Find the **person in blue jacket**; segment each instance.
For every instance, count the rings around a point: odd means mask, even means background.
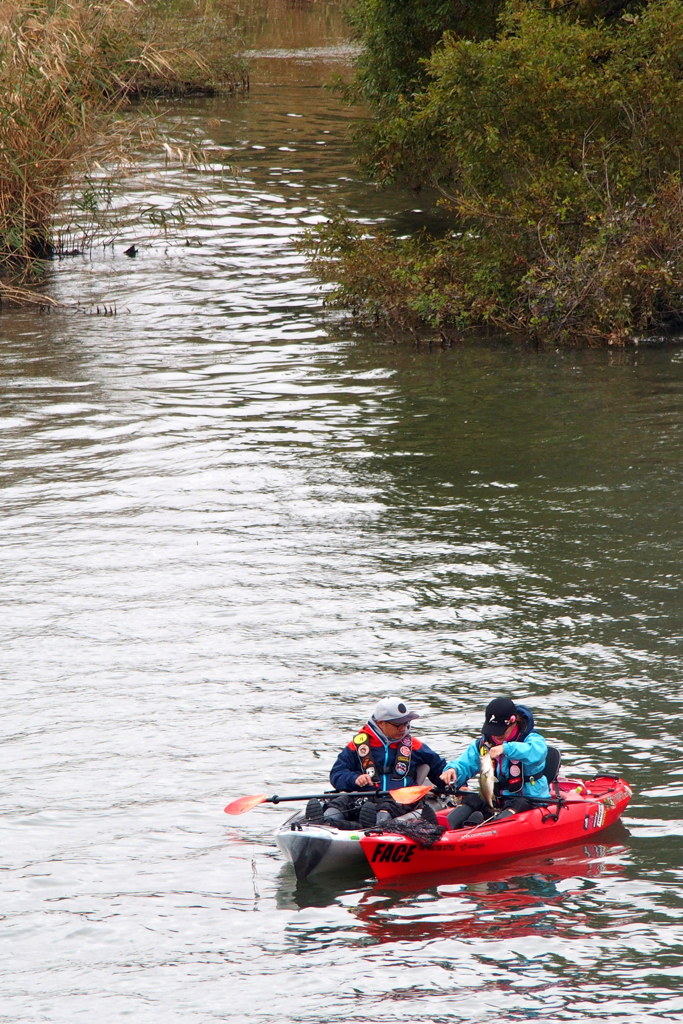
[[[459,758],[448,762],[440,778],[447,784],[461,787],[480,772],[480,760],[482,748],[487,749],[493,762],[495,774],[495,808],[490,807],[481,795],[475,792],[463,794],[462,804],[450,812],[448,820],[450,829],[470,827],[494,816],[498,819],[526,810],[550,800],[549,785],[544,773],[548,748],[545,738],[535,729],[534,717],[531,710],[508,697],[500,696],[490,701],[487,707],[481,736],[471,744]]]
[[[384,698],[377,703],[369,720],[339,753],[330,772],[330,781],[336,791],[363,794],[374,797],[379,793],[423,783],[427,779],[442,790],[441,774],[446,766],[445,759],[411,733],[411,722],[419,717],[401,698]],[[337,827],[369,827],[410,811],[410,807],[399,805],[390,798],[361,801],[352,795],[336,797],[324,808],[316,801],[310,801],[306,811],[308,821],[322,820]]]

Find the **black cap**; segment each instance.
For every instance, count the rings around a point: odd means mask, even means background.
[[[499,736],[503,734],[512,722],[513,716],[515,716],[517,711],[515,704],[509,697],[497,697],[490,702],[486,708],[484,725],[482,731],[484,736]]]

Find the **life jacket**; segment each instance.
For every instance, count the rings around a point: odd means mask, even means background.
[[[507,770],[504,774],[500,760],[496,766],[496,772],[499,789],[502,789],[509,793],[515,794],[521,791],[525,782],[525,775],[522,763],[508,758]]]
[[[412,754],[414,747],[421,745],[409,733],[399,741],[391,742],[377,734],[369,722],[361,731],[354,736],[349,746],[354,747],[359,759],[362,772],[374,780],[379,776],[381,780],[380,789],[395,788],[386,786],[388,781],[399,782],[405,787],[411,768]],[[381,762],[383,756],[385,768],[388,754],[392,748],[396,748],[396,755],[391,773],[381,772],[373,756],[373,748]]]

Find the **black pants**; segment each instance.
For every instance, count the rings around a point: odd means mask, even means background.
[[[499,820],[538,806],[538,803],[523,797],[508,797],[502,799],[502,809],[498,811],[493,811],[477,793],[465,793],[462,799],[462,804],[451,811],[448,816],[449,829],[456,829],[468,826],[470,815],[480,812],[485,820]],[[481,820],[477,817],[472,825]]]
[[[324,820],[330,824],[336,824],[343,821],[353,822],[358,820],[358,814],[363,799],[349,794],[333,798],[326,806],[324,812]]]
[[[358,822],[360,808],[368,797],[374,801],[373,794],[364,795],[360,793],[358,795],[346,794],[342,796],[336,797],[329,801],[324,810],[324,822],[339,827],[344,822],[350,824]],[[376,804],[377,813],[384,810],[392,818],[401,816],[415,809],[419,802],[408,805],[400,805],[389,796],[377,799]]]

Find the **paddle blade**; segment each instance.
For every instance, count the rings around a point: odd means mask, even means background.
[[[414,786],[397,789],[391,791],[391,795],[396,802],[403,805],[413,803],[425,796],[433,789],[433,785]]]
[[[241,797],[230,803],[224,808],[224,812],[233,815],[238,815],[250,810],[256,806],[266,801],[268,798],[266,794],[255,794]]]

